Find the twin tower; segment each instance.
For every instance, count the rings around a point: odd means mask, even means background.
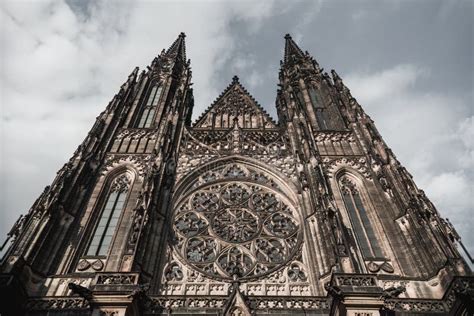
[[[1,314],[6,315],[196,315],[351,315],[355,316],[437,314],[467,315],[472,312],[473,279],[468,264],[457,251],[461,240],[449,222],[445,221],[383,140],[370,117],[366,114],[335,71],[329,76],[308,53],[301,50],[289,35],[285,36],[284,58],[281,64],[276,102],[278,122],[271,118],[235,77],[213,104],[192,124],[191,119],[193,104],[190,63],[186,60],[185,36],[182,32],[172,46],[155,58],[146,70],[135,69],[96,121],[86,138],[25,215],[20,218],[10,232],[5,254],[0,263]]]

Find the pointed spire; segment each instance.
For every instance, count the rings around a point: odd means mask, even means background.
[[[303,52],[293,40],[290,34],[286,34],[284,38],[285,38],[285,44],[284,61],[285,63],[291,60],[292,59],[299,59],[305,57],[305,55]]]
[[[165,54],[170,57],[181,58],[182,62],[186,62],[185,36],[186,38],[185,32],[181,32],[177,39],[176,39],[170,47],[166,52]]]

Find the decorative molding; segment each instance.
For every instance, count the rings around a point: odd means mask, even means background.
[[[384,306],[385,308],[393,311],[406,312],[420,312],[439,313],[443,313],[444,315],[449,311],[445,307],[442,301],[437,300],[407,299],[389,299],[385,301]]]
[[[324,311],[329,309],[329,303],[327,297],[296,297],[274,296],[247,296],[248,303],[251,310],[288,310],[295,309],[308,311],[313,310]],[[215,296],[211,297],[205,296],[169,296],[165,297],[152,297],[150,301],[145,305],[147,314],[160,312],[164,309],[170,309],[174,310],[185,309],[189,310],[198,309],[222,309],[228,300],[228,296]]]
[[[327,157],[323,159],[323,163],[324,163],[328,172],[328,177],[333,178],[338,171],[345,167],[356,170],[367,179],[371,181],[372,177],[369,166],[368,167],[367,161],[365,157],[355,158],[340,158],[331,160],[331,159]]]
[[[126,128],[120,131],[117,135],[115,139],[116,141],[121,140],[125,138],[135,139],[139,139],[145,137],[151,139],[156,139],[157,135],[157,131],[152,129]]]
[[[326,141],[337,142],[344,141],[351,142],[355,142],[356,140],[352,131],[320,131],[315,133],[315,138],[317,142],[322,142]]]
[[[105,265],[102,259],[88,258],[82,258],[79,262],[77,266],[77,270],[81,272],[94,271],[101,271],[104,267]]]
[[[129,174],[125,173],[119,176],[114,179],[111,185],[111,191],[119,192],[123,192],[128,191],[129,188],[132,181],[131,177]]]
[[[100,273],[96,275],[96,280],[95,284],[98,285],[133,285],[138,284],[138,274],[134,273]]]
[[[343,275],[335,275],[333,278],[335,285],[340,286],[351,286],[372,287],[377,287],[377,278],[376,276],[366,275],[358,275],[347,274]]]
[[[69,310],[86,309],[90,308],[88,301],[83,298],[67,297],[45,297],[43,298],[34,298],[27,301],[26,306],[26,310],[30,311],[51,310]]]
[[[387,261],[381,261],[383,262],[377,261],[370,261],[366,262],[367,269],[372,273],[376,273],[380,271],[381,270],[387,273],[391,273],[390,274],[394,273],[394,269],[392,265]]]
[[[110,154],[112,155],[107,155],[104,163],[100,171],[100,175],[104,175],[110,171],[121,165],[131,164],[136,170],[139,176],[143,178],[148,167],[152,162],[153,155],[133,154]]]

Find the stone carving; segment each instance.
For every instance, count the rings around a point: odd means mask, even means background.
[[[80,271],[88,271],[86,270],[101,271],[104,267],[104,262],[100,259],[84,259],[84,258],[80,260],[77,266],[77,270]]]
[[[50,298],[32,299],[28,300],[25,307],[29,311],[55,310],[68,310],[89,309],[90,307],[88,301],[82,298],[64,297],[53,297],[55,298]]]
[[[396,298],[404,292],[406,291],[406,287],[402,285],[403,286],[394,287],[396,286],[389,287],[385,289],[384,290],[382,294],[381,298],[386,299]]]
[[[227,297],[221,297],[218,296],[214,297],[195,297],[191,298],[187,297],[163,297],[153,298],[145,305],[146,313],[157,313],[163,310],[163,308],[167,309],[186,308],[211,308],[222,309],[226,302]]]
[[[97,283],[95,284],[112,285],[119,285],[136,284],[137,280],[137,276],[133,274],[99,274],[97,279]]]
[[[90,300],[92,297],[92,291],[86,287],[82,286],[72,282],[70,282],[69,284],[68,282],[68,287],[71,291],[73,294],[77,294],[87,300]]]
[[[104,265],[103,261],[99,259],[95,260],[91,265],[91,266],[95,271],[99,271],[103,269]]]
[[[367,267],[370,272],[375,273],[379,272],[381,270],[388,273],[394,273],[394,269],[392,265],[387,261],[380,262],[368,261],[370,262],[366,263]]]
[[[326,166],[328,173],[329,178],[334,177],[334,176],[337,171],[345,167],[356,170],[367,179],[370,180],[372,179],[371,173],[366,160],[363,156],[360,158],[341,158],[333,160],[329,158],[323,158],[323,162]]]
[[[436,313],[442,313],[442,315],[446,315],[447,311],[442,301],[432,300],[421,300],[399,299],[400,300],[393,299],[389,299],[385,301],[384,306],[387,309],[392,311],[409,312],[427,312],[431,314]]]
[[[165,272],[165,279],[168,281],[179,281],[183,280],[184,275],[182,270],[180,266],[175,262],[171,262],[173,263],[169,264]]]
[[[211,170],[205,172],[197,179],[193,185],[193,187],[197,187],[207,183],[215,182],[219,180],[226,179],[249,179],[272,187],[277,190],[278,188],[274,181],[271,179],[261,171],[253,168],[249,166],[238,163],[232,163],[224,162],[223,165],[218,165],[213,168],[210,166]]]
[[[307,281],[307,277],[305,272],[303,268],[298,264],[296,263],[292,263],[290,266],[290,267],[287,272],[290,282],[303,282]]]
[[[139,176],[142,178],[144,177],[148,166],[151,164],[153,156],[151,155],[138,155],[116,154],[111,154],[106,156],[105,161],[100,171],[101,174],[104,175],[109,171],[122,164],[131,164],[137,171]]]
[[[349,285],[350,286],[377,286],[377,281],[375,275],[374,277],[365,275],[351,275],[347,274],[349,275],[339,275],[335,276],[335,281],[336,285],[341,286]]]
[[[449,308],[451,308],[454,304],[457,298],[462,297],[460,298],[465,298],[467,300],[471,300],[473,299],[469,297],[469,291],[473,291],[471,290],[474,289],[474,279],[472,278],[461,277],[461,278],[457,277],[459,278],[454,279],[450,290],[447,294],[446,297],[446,303]]]
[[[332,284],[329,282],[324,285],[324,288],[328,294],[329,295],[335,298],[341,298],[343,297],[343,293],[341,289],[341,288],[336,285]]]
[[[290,150],[289,139],[287,135],[278,129],[258,130],[243,130],[234,126],[232,130],[196,129],[190,130],[185,130],[183,138],[184,150],[178,162],[178,180],[182,173],[186,173],[193,169],[192,165],[202,164],[210,161],[214,157],[226,156],[230,154],[234,154],[247,155],[262,161],[273,165],[281,172],[287,174],[293,174],[294,170],[294,160]],[[287,172],[287,166],[292,169]]]
[[[275,128],[276,124],[272,119],[240,83],[237,77],[234,77],[233,81],[203,114],[199,117],[194,125],[195,128],[223,129],[232,127],[232,123],[236,120],[241,128]]]
[[[317,142],[326,141],[337,142],[344,141],[355,142],[355,138],[353,134],[349,131],[320,131],[316,133],[315,138]]]
[[[91,265],[89,261],[84,259],[83,259],[79,261],[77,268],[79,271],[83,271],[89,269]]]
[[[280,194],[266,187],[257,184],[238,181],[227,181],[205,186],[196,191],[178,205],[174,223],[174,230],[178,237],[178,243],[175,248],[180,257],[190,266],[209,277],[224,280],[230,280],[234,274],[243,279],[250,279],[259,277],[275,271],[282,267],[296,252],[299,247],[301,234],[298,217],[294,211]],[[301,271],[296,271],[297,267],[295,264],[292,276],[297,279],[305,278]]]
[[[111,190],[117,192],[124,192],[128,191],[129,188],[132,181],[131,177],[129,174],[125,173],[115,178],[110,187]]]
[[[137,242],[140,231],[141,226],[143,217],[144,217],[144,211],[142,207],[139,207],[134,211],[133,215],[132,224],[128,241],[128,246],[131,250],[136,243]]]
[[[268,309],[272,310],[291,309],[298,309],[307,311],[310,310],[324,310],[329,308],[329,304],[326,298],[322,298],[312,297],[300,297],[296,298],[288,297],[248,297],[249,305],[252,310],[264,310]]]

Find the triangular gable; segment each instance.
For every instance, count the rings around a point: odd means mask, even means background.
[[[235,122],[241,128],[263,129],[264,128],[277,128],[276,124],[263,108],[255,100],[241,84],[236,76],[232,82],[224,91],[202,115],[193,126],[194,128],[217,129],[229,129],[233,127]]]
[[[226,303],[223,307],[223,315],[227,315],[231,316],[232,315],[251,316],[252,313],[249,307],[245,298],[240,290],[240,283],[234,279],[235,280],[232,284],[232,286]]]

